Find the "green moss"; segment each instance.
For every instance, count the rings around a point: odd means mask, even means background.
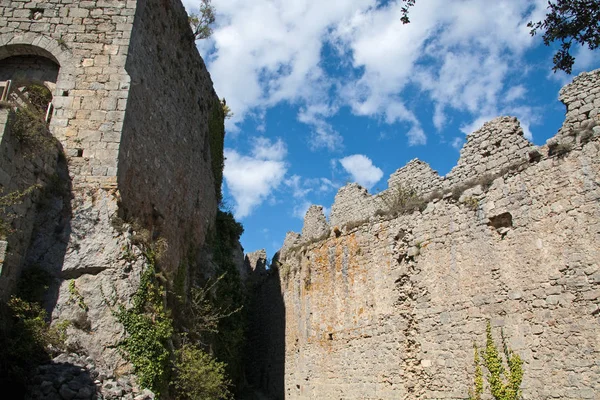
[[[217,267],[216,274],[221,277],[214,289],[214,295],[212,299],[212,305],[214,309],[229,316],[219,319],[217,327],[218,334],[214,334],[209,339],[213,346],[216,357],[227,364],[228,376],[236,383],[242,379],[243,375],[242,353],[245,337],[245,315],[243,311],[239,312],[234,311],[242,309],[245,302],[244,288],[237,268],[233,261],[233,254],[234,244],[237,243],[243,231],[243,226],[235,220],[231,213],[218,210],[215,229],[210,237],[209,244],[213,260]]]
[[[222,195],[221,190],[223,177],[224,159],[223,155],[225,131],[224,123],[225,115],[221,103],[217,100],[212,105],[210,111],[208,124],[209,132],[209,139],[211,158],[211,166],[214,178],[215,186],[215,191],[218,203],[220,203],[222,199]]]

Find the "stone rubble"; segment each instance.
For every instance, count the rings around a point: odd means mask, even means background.
[[[156,397],[152,392],[146,389],[141,390],[135,383],[134,377],[123,377],[107,376],[97,371],[93,358],[71,353],[58,355],[49,363],[38,367],[37,373],[33,379],[33,383],[26,397],[27,400],[70,400],[74,399],[89,400],[114,400],[118,399],[131,400],[152,400]]]

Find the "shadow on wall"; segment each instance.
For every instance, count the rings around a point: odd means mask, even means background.
[[[37,205],[37,211],[34,224],[34,228],[24,261],[24,269],[31,268],[40,268],[49,273],[51,280],[44,299],[44,307],[50,316],[56,305],[61,284],[65,278],[62,270],[72,230],[71,225],[72,212],[71,207],[72,187],[68,172],[67,162],[62,154],[58,157],[56,171],[44,188],[42,196]]]
[[[49,273],[52,278],[45,305],[49,314],[55,306],[61,278],[61,271],[71,230],[71,183],[63,147],[50,133],[48,126],[53,110],[47,103],[52,102],[61,67],[54,56],[44,49],[30,45],[8,45],[0,47],[0,81],[12,81],[6,88],[5,107],[10,108],[8,122],[0,144],[0,169],[3,173],[0,185],[5,193],[24,190],[35,185],[39,187],[33,198],[14,208],[16,217],[11,222],[12,233],[8,238],[9,253],[7,259],[7,267],[3,272],[4,287],[10,292],[14,291],[16,282],[25,270],[40,269]]]
[[[246,348],[245,372],[246,380],[249,386],[242,398],[246,400],[263,399],[284,400],[284,389],[285,357],[285,310],[279,275],[277,268],[266,269],[266,259],[256,261],[256,268],[248,268],[248,278],[247,282],[248,294],[248,322]],[[245,263],[249,265],[248,255]]]

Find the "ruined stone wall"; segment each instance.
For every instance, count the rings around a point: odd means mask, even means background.
[[[169,279],[189,249],[198,250],[204,243],[206,232],[214,223],[217,205],[217,195],[211,166],[208,121],[210,111],[221,107],[204,64],[195,46],[184,8],[179,0],[141,0],[137,1],[89,0],[31,2],[15,0],[0,3],[0,72],[2,79],[16,79],[21,74],[33,81],[56,74],[55,86],[51,85],[54,109],[50,125],[51,132],[60,142],[68,163],[58,175],[66,190],[52,195],[44,212],[35,214],[31,239],[25,246],[23,267],[40,265],[53,276],[45,301],[54,322],[71,321],[67,334],[69,349],[90,357],[100,374],[99,381],[107,380],[107,390],[116,390],[110,379],[129,374],[133,371],[116,346],[124,336],[123,326],[115,320],[112,310],[118,304],[129,305],[146,264],[141,248],[162,237],[169,244],[162,263]],[[74,287],[87,307],[78,306],[74,300]],[[10,277],[13,282],[19,275],[16,267]],[[20,71],[16,67],[19,62],[27,63]],[[7,172],[11,180],[16,172]]]
[[[13,71],[14,62],[10,58],[28,55],[46,58],[59,66],[53,102],[55,109],[51,124],[51,131],[61,142],[70,161],[70,172],[75,185],[95,185],[108,186],[116,184],[118,151],[129,86],[129,77],[124,68],[128,52],[131,32],[137,1],[97,0],[64,2],[57,0],[34,2],[23,0],[3,1],[0,7],[0,65],[7,72]],[[13,77],[18,77],[22,70],[15,69]]]
[[[46,204],[47,187],[57,174],[59,151],[54,142],[48,137],[34,143],[28,143],[18,139],[11,128],[15,118],[14,111],[5,108],[0,110],[0,196],[9,199],[12,195],[15,201],[3,202],[1,206],[3,212],[1,216],[3,225],[0,231],[0,241],[4,250],[4,257],[0,264],[0,300],[6,300],[14,291],[19,275],[18,270],[24,258],[30,243],[37,213],[44,212]],[[19,194],[30,193],[18,198],[13,195]]]
[[[359,399],[466,399],[473,377],[473,342],[484,345],[486,319],[491,321],[496,342],[500,344],[500,328],[504,330],[508,343],[524,360],[523,399],[594,399],[600,391],[598,328],[600,289],[600,127],[593,126],[589,138],[575,132],[575,145],[566,152],[554,153],[549,145],[535,149],[521,137],[516,120],[503,117],[485,125],[470,137],[450,180],[455,184],[439,188],[448,195],[430,201],[424,210],[401,215],[373,215],[361,224],[347,224],[335,230],[333,210],[330,237],[315,243],[289,233],[278,264],[285,304],[285,381],[286,399],[332,398]],[[571,93],[569,99],[587,99],[587,104],[595,104],[599,90],[600,70],[580,76],[560,93]],[[338,196],[332,209],[353,211],[351,196]],[[493,181],[479,182],[471,180],[494,171]],[[337,220],[356,221],[356,214],[349,217],[339,212]],[[361,192],[353,200],[368,203],[367,195]],[[502,143],[508,144],[512,158],[503,150]],[[597,107],[585,112],[593,114],[597,124]],[[519,168],[504,168],[515,160]],[[460,184],[462,193],[449,194]],[[474,156],[490,150],[489,157]],[[472,182],[465,187],[458,177]],[[540,157],[527,155],[534,149]]]
[[[214,107],[222,107],[212,85],[212,81],[196,48],[185,10],[180,1],[145,0],[138,3],[126,67],[131,79],[131,83],[119,154],[118,183],[125,215],[141,221],[167,240],[169,247],[166,259],[174,266],[178,265],[177,260],[187,252],[186,245],[203,243],[207,228],[213,224],[217,207],[215,187],[211,163],[209,136],[209,116]]]
[[[442,178],[426,163],[417,159],[413,159],[409,163],[392,174],[388,180],[388,188],[401,187],[417,191],[420,194],[426,194],[440,188],[442,180]]]

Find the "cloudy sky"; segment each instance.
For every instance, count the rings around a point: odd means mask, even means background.
[[[227,121],[224,197],[228,206],[245,226],[242,244],[247,252],[266,247],[270,258],[282,244],[286,231],[301,231],[303,216],[310,204],[321,204],[328,210],[338,189],[349,182],[358,182],[372,193],[385,189],[389,175],[415,157],[425,161],[443,176],[455,165],[466,136],[489,119],[501,115],[517,115],[528,139],[541,145],[558,130],[564,117],[564,106],[557,100],[559,88],[573,78],[561,73],[552,73],[552,48],[543,47],[541,37],[530,37],[527,21],[543,19],[547,0],[419,0],[411,12],[411,24],[401,24],[401,0],[212,0],[217,19],[212,37],[197,43],[209,69],[218,95],[226,99],[235,116]],[[600,67],[600,52],[577,48],[574,74]],[[197,9],[200,0],[183,0],[189,11]]]

